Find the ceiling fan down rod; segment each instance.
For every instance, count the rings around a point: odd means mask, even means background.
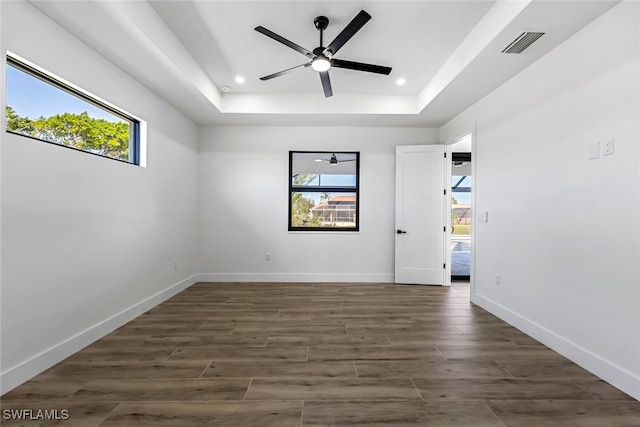
[[[328,17],[323,16],[319,16],[314,19],[314,24],[316,28],[320,31],[320,47],[324,47],[323,44],[323,34],[324,30],[328,27],[329,21]]]

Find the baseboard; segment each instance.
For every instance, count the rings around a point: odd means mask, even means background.
[[[640,400],[640,378],[629,372],[594,354],[588,350],[564,338],[534,322],[487,298],[477,294],[471,294],[471,301],[486,310],[552,349],[566,357],[575,363],[636,399]]]
[[[0,374],[0,395],[4,394],[32,378],[111,332],[164,301],[196,283],[197,275],[194,275],[134,305],[58,344]]]
[[[288,282],[292,283],[303,282],[329,282],[333,283],[338,282],[363,283],[394,283],[394,274],[362,274],[340,273],[202,273],[198,275],[198,282]]]

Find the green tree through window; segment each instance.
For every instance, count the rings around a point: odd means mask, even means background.
[[[292,225],[296,227],[316,227],[320,226],[320,220],[312,216],[311,209],[316,206],[314,200],[307,197],[306,199],[302,193],[293,193],[292,196],[292,218],[291,216]],[[316,179],[318,175],[308,174],[299,174],[294,177],[293,185],[307,185]]]
[[[6,109],[7,131],[66,146],[112,158],[127,161],[129,157],[129,124],[123,121],[113,122],[103,119],[92,118],[85,112],[78,114],[66,113],[35,119],[20,116],[8,105]]]

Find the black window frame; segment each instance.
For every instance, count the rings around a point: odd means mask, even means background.
[[[6,65],[11,66],[58,89],[78,98],[119,118],[130,123],[129,148],[129,160],[120,159],[93,152],[43,139],[34,136],[8,130],[5,125],[5,132],[34,140],[39,141],[108,159],[132,165],[140,166],[141,160],[141,141],[140,120],[98,99],[90,94],[76,88],[64,82],[47,72],[35,67],[7,52],[6,57]]]
[[[288,231],[297,232],[295,231],[340,232],[359,232],[360,216],[360,151],[289,151],[289,170],[288,179],[289,185],[288,210],[287,214],[288,218]],[[313,193],[322,193],[326,192],[337,193],[355,193],[356,197],[355,212],[355,227],[301,227],[292,225],[292,198],[293,194],[298,192]],[[340,155],[346,154],[351,155],[355,155],[356,168],[355,177],[355,186],[311,186],[307,185],[301,186],[293,186],[293,160],[294,154],[312,154],[310,153],[324,155],[330,158],[333,154]]]

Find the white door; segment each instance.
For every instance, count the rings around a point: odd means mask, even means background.
[[[445,249],[444,245],[445,231],[445,192],[446,186],[445,145],[420,145],[416,146],[396,146],[396,200],[395,283],[444,285],[445,269]]]

